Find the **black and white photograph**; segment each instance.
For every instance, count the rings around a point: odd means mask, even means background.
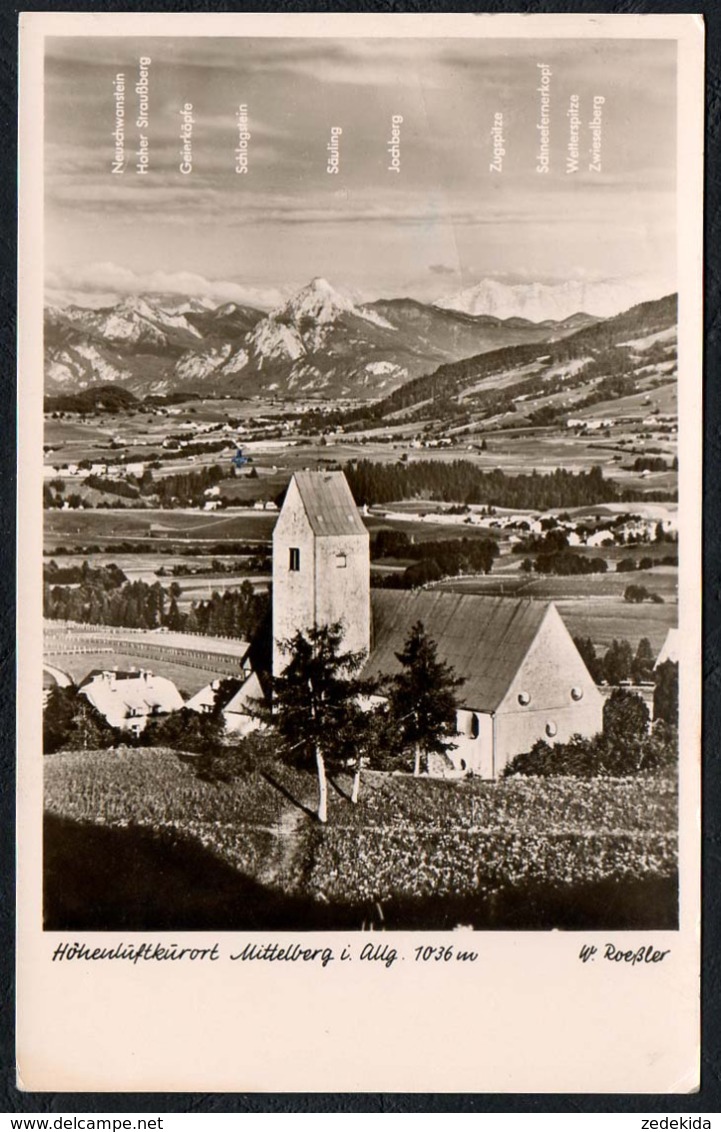
[[[41,746],[31,757],[42,770],[41,931],[80,949],[84,937],[173,940],[240,932],[233,959],[263,961],[313,938],[321,961],[334,932],[387,970],[399,959],[473,964],[489,932],[572,936],[574,956],[589,938],[623,961],[625,932],[641,933],[644,965],[662,965],[681,923],[679,781],[689,804],[697,791],[698,594],[687,588],[697,559],[695,423],[683,407],[701,397],[697,356],[683,352],[682,316],[700,294],[681,241],[679,37],[641,18],[598,35],[579,17],[577,30],[549,37],[539,16],[524,34],[455,34],[451,16],[436,34],[352,32],[245,34],[240,15],[235,33],[140,30],[47,33],[42,40],[42,259],[37,316],[35,461],[42,470],[42,523],[33,552],[42,561]],[[405,957],[391,947],[397,932],[415,932]]]
[[[44,422],[44,597],[45,907],[47,928],[432,928],[675,927],[677,923],[678,524],[677,307],[675,266],[675,42],[523,43],[242,40],[98,39],[48,40],[46,52],[46,270]]]

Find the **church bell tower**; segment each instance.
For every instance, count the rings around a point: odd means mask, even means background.
[[[300,630],[341,622],[344,628],[343,651],[370,651],[370,560],[369,537],[343,472],[304,471],[295,473],[289,485],[273,535],[273,676],[280,675],[288,659],[279,645]]]

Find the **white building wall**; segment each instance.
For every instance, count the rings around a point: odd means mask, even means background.
[[[254,731],[259,730],[262,726],[261,720],[257,717],[238,712],[224,711],[223,716],[226,733],[235,734],[240,736],[244,736]]]
[[[506,764],[517,754],[528,751],[539,738],[551,744],[568,741],[576,732],[588,738],[602,731],[603,698],[593,681],[566,627],[554,606],[550,606],[537,635],[496,714],[496,743],[494,775],[499,776]],[[528,704],[522,703],[519,697],[530,696]]]
[[[457,712],[457,724],[458,734],[455,739],[456,749],[447,753],[455,769],[477,775],[484,778],[491,778],[493,774],[493,720],[491,714],[472,711],[464,708]]]
[[[296,632],[306,630],[315,624],[315,591],[316,579],[314,559],[315,541],[295,482],[291,480],[280,515],[273,532],[273,584],[272,607],[273,647],[273,676],[279,675],[287,662],[287,657],[279,647],[279,642],[290,639]],[[290,548],[298,548],[300,556],[299,570],[290,570]]]
[[[316,624],[325,625],[341,622],[344,629],[343,650],[369,654],[371,625],[369,537],[366,535],[317,537],[315,548]]]

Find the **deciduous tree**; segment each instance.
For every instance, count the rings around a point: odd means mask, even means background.
[[[43,749],[47,755],[61,749],[102,749],[115,745],[120,739],[120,734],[108,724],[104,717],[74,685],[62,687],[56,685],[49,693],[43,716]]]

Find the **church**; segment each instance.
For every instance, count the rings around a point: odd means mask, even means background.
[[[431,765],[433,774],[469,773],[495,780],[513,756],[528,751],[539,738],[549,743],[566,741],[575,733],[590,737],[601,730],[603,700],[553,602],[428,591],[370,590],[370,541],[343,471],[304,471],[293,474],[273,535],[273,675],[282,673],[285,658],[279,643],[314,625],[343,622],[345,648],[367,653],[365,676],[393,675],[399,668],[397,657],[415,623],[421,621],[443,660],[465,681],[459,690],[456,747]]]

